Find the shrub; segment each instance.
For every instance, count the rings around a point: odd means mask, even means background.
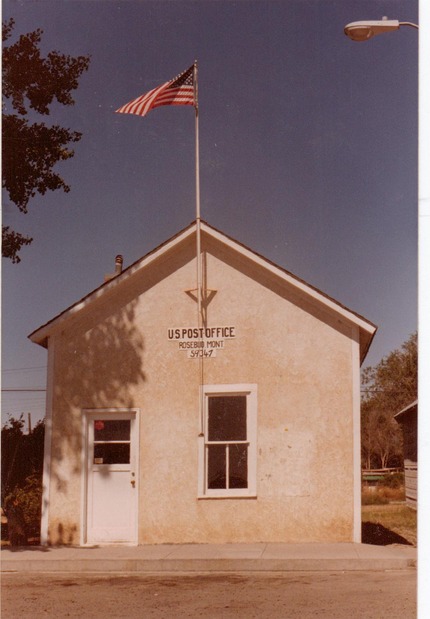
[[[403,485],[397,488],[386,487],[384,486],[380,488],[379,487],[378,491],[381,496],[385,498],[389,501],[401,501],[405,500],[405,490]]]
[[[398,489],[404,487],[404,473],[396,473],[389,475],[385,475],[383,479],[378,482],[378,485],[383,487],[388,488]]]
[[[26,525],[26,529],[28,538],[40,538],[40,532],[41,511],[42,499],[42,480],[41,476],[37,474],[33,474],[26,479],[24,486],[16,490],[15,495],[23,511]]]
[[[403,485],[396,487],[392,487],[379,484],[372,488],[364,486],[362,488],[362,505],[381,505],[396,501],[405,501],[405,490]]]
[[[363,489],[362,494],[362,505],[379,505],[388,504],[389,500],[385,497],[380,494],[375,488],[375,490]]]
[[[38,474],[33,474],[26,479],[22,487],[16,487],[13,492],[6,496],[4,500],[4,509],[7,520],[7,527],[2,527],[2,539],[9,539],[12,546],[23,545],[33,542],[38,542],[40,538],[41,506],[42,502],[42,477]]]

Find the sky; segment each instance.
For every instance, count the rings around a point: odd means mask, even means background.
[[[90,69],[80,79],[73,106],[53,105],[49,118],[31,117],[83,133],[73,158],[56,167],[72,191],[57,191],[34,197],[25,216],[3,195],[3,223],[35,240],[21,252],[21,264],[2,259],[2,389],[45,389],[47,351],[29,341],[27,335],[100,285],[106,273],[113,272],[115,255],[123,254],[125,268],[195,220],[194,109],[187,106],[158,108],[144,118],[114,113],[119,106],[172,78],[198,60],[201,211],[204,220],[379,326],[364,366],[374,365],[409,338],[417,328],[417,272],[418,32],[407,27],[364,43],[351,42],[343,33],[344,25],[356,20],[389,18],[418,23],[418,3],[414,0],[130,0],[121,2],[108,0],[3,1],[3,20],[14,17],[16,35],[41,28],[44,54],[54,49],[69,55],[91,55]],[[2,417],[31,413],[33,424],[44,415],[44,391],[2,391]]]

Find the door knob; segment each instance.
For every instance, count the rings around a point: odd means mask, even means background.
[[[131,484],[134,489],[135,486],[135,480],[131,480]]]

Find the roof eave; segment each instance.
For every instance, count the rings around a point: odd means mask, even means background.
[[[201,230],[246,257],[250,260],[278,276],[298,290],[308,295],[328,309],[335,312],[342,317],[359,328],[360,332],[360,361],[363,363],[377,329],[376,325],[341,304],[337,301],[281,267],[206,223],[201,221]],[[80,300],[31,333],[28,337],[32,342],[47,348],[49,336],[58,325],[83,309],[94,300],[104,295],[113,288],[132,276],[135,272],[148,266],[163,254],[195,233],[196,227],[196,222],[192,222],[188,227],[182,230],[128,267],[118,276],[98,287]]]
[[[105,282],[78,301],[61,312],[29,334],[28,338],[33,342],[47,348],[48,344],[47,341],[52,331],[59,323],[63,322],[83,309],[94,300],[103,296],[109,291],[120,283],[131,277],[136,271],[146,266],[158,258],[163,253],[169,250],[174,245],[184,240],[193,233],[195,224],[191,223],[188,227],[184,229],[167,241],[157,247],[122,271],[122,273],[107,282]]]
[[[408,405],[400,411],[394,415],[394,418],[397,419],[403,416],[412,411],[418,407],[418,399]]]

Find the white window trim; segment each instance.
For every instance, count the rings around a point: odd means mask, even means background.
[[[256,498],[257,494],[257,384],[216,384],[214,385],[204,385],[201,387],[204,406],[203,433],[199,439],[198,468],[198,499]],[[247,430],[248,456],[248,488],[244,489],[208,489],[206,478],[206,443],[208,416],[208,398],[214,395],[219,396],[224,395],[228,396],[239,395],[244,395],[247,399]]]

